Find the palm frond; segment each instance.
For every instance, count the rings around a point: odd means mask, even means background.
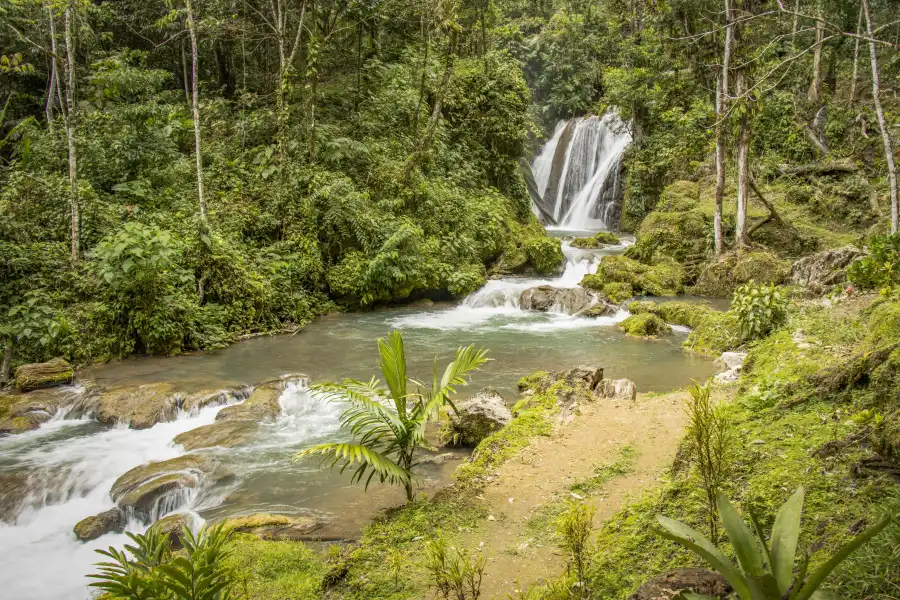
[[[390,332],[387,337],[378,339],[379,357],[379,366],[390,392],[398,413],[404,417],[406,413],[407,393],[407,380],[405,351],[401,331]]]
[[[344,379],[339,383],[328,383],[312,386],[312,391],[322,393],[327,402],[348,402],[351,406],[341,415],[341,422],[343,427],[353,430],[355,436],[360,432],[356,430],[355,424],[367,415],[377,415],[379,420],[389,424],[390,428],[397,434],[403,428],[403,424],[397,414],[383,404],[381,400],[384,396],[384,392],[378,387],[380,382],[373,377],[368,383],[352,379]]]
[[[355,469],[352,479],[353,483],[360,482],[367,472],[372,471],[376,474],[380,482],[388,482],[392,484],[405,484],[411,480],[411,473],[397,464],[386,455],[371,448],[358,443],[328,443],[309,448],[295,454],[293,461],[312,456],[318,456],[332,468],[340,464],[340,472],[342,473],[349,468]],[[371,480],[371,475],[366,483],[366,488]]]

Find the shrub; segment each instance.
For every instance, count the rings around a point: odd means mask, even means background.
[[[782,291],[771,284],[756,284],[751,282],[736,289],[732,303],[732,310],[737,316],[740,321],[742,334],[745,340],[753,340],[763,337],[785,322],[788,302]]]
[[[431,577],[433,585],[443,599],[448,600],[477,600],[481,595],[481,585],[487,561],[487,557],[483,555],[473,558],[469,552],[455,548],[451,548],[444,537],[440,533],[436,539],[427,543],[425,550],[425,557],[426,567]]]
[[[561,266],[565,259],[561,249],[561,243],[559,239],[547,237],[536,237],[529,240],[525,246],[525,252],[531,264],[538,273],[543,274],[554,274],[560,271]]]
[[[593,531],[593,521],[596,511],[595,507],[591,504],[579,502],[571,505],[569,509],[561,515],[556,525],[561,548],[567,553],[570,567],[574,570],[576,580],[574,597],[586,599],[591,597],[591,592],[587,579],[587,572],[590,566],[590,558],[593,553],[593,546],[590,539]]]
[[[683,346],[696,352],[711,355],[718,355],[725,351],[732,350],[740,346],[743,340],[742,335],[741,322],[734,312],[720,312],[710,310],[706,316],[700,321],[689,335]]]
[[[870,254],[852,264],[848,270],[847,274],[850,281],[860,287],[881,289],[890,288],[900,285],[900,233],[891,235],[873,236],[868,245]]]

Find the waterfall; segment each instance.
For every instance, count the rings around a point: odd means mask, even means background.
[[[532,168],[538,189],[546,204],[552,208],[554,217],[561,227],[568,229],[587,230],[609,229],[617,220],[622,189],[620,179],[622,155],[632,140],[624,124],[613,111],[600,116],[588,116],[558,123],[551,138],[543,147],[532,163]]]

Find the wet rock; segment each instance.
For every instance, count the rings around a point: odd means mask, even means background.
[[[421,465],[425,464],[437,466],[440,466],[448,462],[458,460],[463,460],[461,455],[450,452],[446,452],[439,454],[429,454],[417,457],[416,464]]]
[[[293,516],[263,513],[249,515],[225,519],[223,526],[235,532],[255,535],[265,540],[274,540],[305,541],[313,539],[311,535],[325,524],[321,519],[308,516]]]
[[[789,264],[771,252],[763,251],[753,251],[741,253],[729,253],[707,264],[701,272],[691,293],[702,296],[729,297],[736,288],[751,281],[768,284],[781,284],[788,280],[791,268]]]
[[[21,415],[4,419],[0,419],[0,435],[13,435],[22,433],[39,428],[41,424],[50,419],[50,415],[44,413],[36,412],[34,413],[28,413]]]
[[[193,517],[187,514],[178,513],[169,515],[159,520],[153,524],[151,528],[157,530],[164,536],[168,537],[170,542],[170,547],[174,550],[178,550],[183,547],[182,536],[185,526],[189,529],[193,529],[195,523]]]
[[[127,472],[117,479],[110,491],[110,495],[120,508],[134,513],[137,517],[145,519],[159,512],[162,502],[173,494],[206,485],[213,485],[221,481],[231,478],[233,474],[219,465],[217,461],[210,457],[192,454],[173,459],[139,466]]]
[[[584,310],[578,313],[578,316],[587,317],[595,317],[614,316],[619,310],[619,306],[606,301],[600,298],[597,302]]]
[[[95,401],[97,420],[105,424],[127,423],[132,429],[143,429],[151,427],[160,422],[166,422],[174,420],[184,396],[176,392],[174,386],[169,383],[155,383],[136,387],[116,389],[102,393]]]
[[[591,306],[593,299],[592,295],[582,288],[557,288],[547,285],[526,289],[519,297],[519,307],[525,310],[532,310],[546,312],[560,312],[568,314],[575,314]]]
[[[257,424],[251,421],[220,421],[179,434],[173,439],[173,443],[182,445],[185,450],[191,451],[199,449],[216,447],[231,448],[243,444],[257,429]]]
[[[823,251],[800,259],[794,262],[791,267],[791,282],[804,287],[810,292],[818,295],[827,292],[830,288],[846,282],[847,270],[852,263],[866,255],[865,252],[853,246],[846,246],[841,248]]]
[[[15,383],[17,388],[22,391],[27,391],[57,386],[71,383],[74,379],[74,368],[65,360],[61,358],[56,358],[50,361],[43,363],[26,364],[19,367],[15,374]]]
[[[76,538],[81,541],[88,541],[96,539],[108,533],[115,532],[121,532],[124,530],[126,523],[125,513],[118,507],[113,508],[93,516],[88,517],[76,524],[73,530]]]
[[[731,592],[731,588],[725,579],[720,574],[703,569],[695,568],[686,568],[671,571],[653,578],[628,597],[628,600],[670,600],[683,592],[688,591],[707,596],[725,598]]]
[[[216,421],[237,421],[241,420],[259,422],[272,422],[281,414],[280,396],[288,384],[306,379],[304,375],[292,375],[261,384],[254,389],[246,401],[240,404],[223,408],[216,416]]]
[[[654,314],[650,313],[640,313],[642,314],[632,315],[618,325],[628,336],[634,337],[647,338],[656,337],[670,332],[671,328],[661,318]]]
[[[622,243],[616,235],[609,232],[599,232],[591,237],[587,237],[575,238],[571,243],[572,247],[576,248],[589,249],[601,248],[612,245],[618,245]]]
[[[597,385],[594,390],[593,395],[594,399],[608,399],[630,401],[635,401],[637,392],[634,382],[628,379],[616,379],[618,380],[603,379]]]
[[[190,413],[195,413],[210,406],[215,406],[224,404],[235,399],[244,399],[248,398],[252,388],[244,386],[242,387],[219,389],[209,389],[193,393],[185,397],[181,403],[181,409]]]
[[[446,445],[457,446],[475,446],[489,435],[505,426],[513,417],[502,397],[494,389],[486,388],[474,396],[462,402],[456,403],[457,412],[448,409],[440,434],[441,442]]]

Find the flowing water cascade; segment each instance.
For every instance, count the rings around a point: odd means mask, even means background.
[[[608,112],[601,117],[591,116],[559,122],[552,137],[543,147],[532,163],[532,169],[537,187],[546,207],[552,209],[554,217],[561,229],[588,231],[614,228],[620,214],[622,193],[621,174],[622,156],[632,140],[627,128],[614,112]]]

